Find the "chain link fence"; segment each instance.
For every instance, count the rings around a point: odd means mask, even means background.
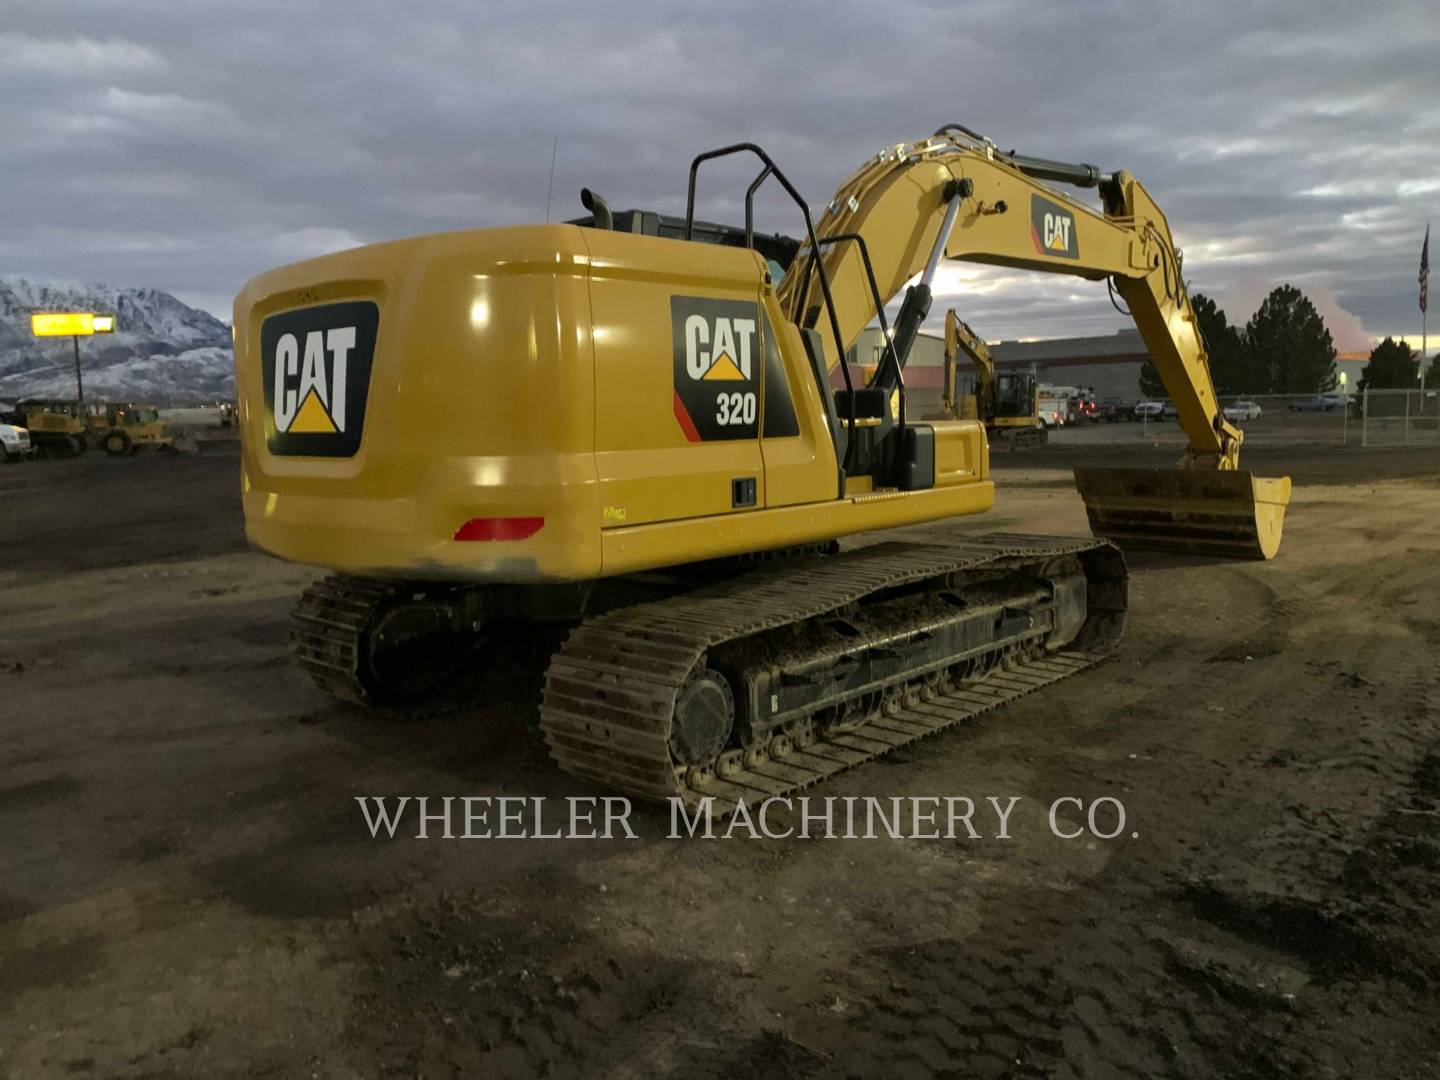
[[[1440,445],[1440,388],[1424,390],[1369,390],[1363,393],[1273,394],[1221,397],[1220,402],[1228,421],[1244,431],[1247,445],[1417,446]],[[1094,417],[1071,416],[1063,430],[1051,435],[1059,443],[1127,442],[1136,439],[1184,442],[1171,401],[1156,397],[1139,402],[1102,402]]]
[[[1360,434],[1356,421],[1360,413],[1358,395],[1330,393],[1326,394],[1272,394],[1248,396],[1221,397],[1221,405],[1229,421],[1244,430],[1246,444],[1294,444],[1309,443],[1347,445]]]
[[[1367,390],[1360,400],[1360,437],[1362,446],[1440,445],[1440,392],[1428,389],[1424,391],[1399,389],[1395,390]]]

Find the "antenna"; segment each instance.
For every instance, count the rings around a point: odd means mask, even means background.
[[[549,181],[547,189],[547,195],[546,214],[545,219],[547,224],[549,223],[551,210],[551,200],[553,193],[553,184],[556,156],[558,152],[558,136],[555,136],[552,145],[552,159],[550,164],[549,177]]]

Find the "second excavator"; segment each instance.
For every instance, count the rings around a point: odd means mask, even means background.
[[[484,667],[494,643],[540,621],[570,627],[545,669],[540,722],[555,761],[571,773],[641,797],[727,804],[796,790],[1084,669],[1115,648],[1126,618],[1126,567],[1117,544],[1175,546],[1221,555],[1270,558],[1278,547],[1289,479],[1259,480],[1237,468],[1241,434],[1220,415],[1168,224],[1131,175],[1005,153],[967,128],[950,124],[931,137],[881,151],[841,186],[818,221],[774,160],[752,143],[710,151],[692,162],[685,218],[611,209],[587,190],[587,216],[572,222],[448,233],[377,244],[278,269],[250,281],[236,299],[234,325],[245,519],[250,541],[277,556],[334,571],[301,596],[291,623],[295,656],[322,689],[345,700],[387,707],[423,706]],[[929,307],[936,267],[948,257],[1107,280],[1127,300],[1191,443],[1180,469],[1091,471],[1078,478],[1096,538],[982,535],[942,527],[840,548],[837,539],[984,512],[995,501],[984,426],[976,420],[917,421],[905,411],[904,364]],[[756,159],[743,228],[697,222],[693,209],[700,166],[734,154]],[[754,230],[754,193],[772,179],[792,200],[805,229],[798,240]],[[877,318],[889,344],[869,385],[857,385],[843,361],[847,346]],[[1099,189],[1098,210],[1061,194],[1054,183]],[[884,305],[907,289],[892,329]]]
[[[1047,430],[1040,417],[1038,384],[1033,371],[998,371],[987,344],[952,309],[946,312],[944,328],[944,356],[940,418],[979,419],[985,426],[991,450],[1019,450],[1047,443]],[[958,362],[961,354],[969,358],[974,370],[967,391],[960,375]]]

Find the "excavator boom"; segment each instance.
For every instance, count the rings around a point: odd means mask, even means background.
[[[981,420],[988,420],[994,415],[995,383],[995,364],[987,346],[952,309],[946,315],[944,336],[945,350],[945,393],[951,400],[944,403],[947,409],[953,409],[954,405],[957,353],[962,352],[969,358],[975,369],[977,407]]]
[[[895,322],[896,362],[877,371],[876,381],[889,388],[898,380],[913,333],[928,312],[936,251],[952,259],[1108,280],[1125,301],[1174,404],[1189,447],[1175,470],[1077,470],[1077,481],[1094,533],[1131,547],[1154,547],[1269,559],[1278,548],[1290,487],[1288,478],[1260,479],[1238,469],[1242,432],[1224,420],[1167,220],[1143,186],[1126,171],[1104,174],[1094,167],[1000,153],[991,142],[951,124],[927,140],[891,147],[863,165],[837,192],[817,226],[825,273],[787,273],[779,297],[794,321],[819,331],[831,368],[840,362],[846,344],[876,315],[873,295],[893,296],[919,273]],[[1102,206],[1095,210],[1046,185],[1042,180],[1099,188]],[[820,279],[833,295],[839,341],[821,314]],[[869,268],[855,245],[825,245],[825,238],[845,234],[865,237]]]

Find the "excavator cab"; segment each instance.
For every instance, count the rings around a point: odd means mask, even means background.
[[[1030,373],[1015,373],[1007,372],[996,374],[995,415],[996,419],[1005,418],[1024,417],[1033,419],[1036,413],[1036,378]]]

